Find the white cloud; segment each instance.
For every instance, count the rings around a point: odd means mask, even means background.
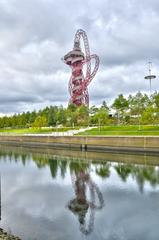
[[[22,1],[14,0],[4,0],[0,2],[0,113],[15,112],[21,112],[27,110],[31,110],[52,104],[68,104],[69,96],[67,87],[71,70],[61,62],[61,57],[72,49],[74,36],[77,28],[82,28],[87,32],[90,45],[91,53],[95,53],[99,55],[100,59],[100,68],[95,78],[90,85],[89,89],[90,95],[90,102],[93,104],[99,104],[103,100],[107,101],[121,93],[127,94],[134,93],[139,90],[144,92],[149,90],[148,83],[144,82],[144,76],[147,70],[146,63],[151,60],[154,66],[154,73],[158,75],[159,69],[159,46],[158,42],[159,32],[159,4],[157,0],[149,1],[140,1],[134,0],[126,1],[115,1],[91,0],[82,2],[78,0],[74,1],[70,0],[66,1],[62,0],[58,1],[45,0],[26,0]],[[159,86],[157,78],[152,85],[152,90],[158,90]]]

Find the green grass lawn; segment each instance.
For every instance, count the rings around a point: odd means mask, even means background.
[[[95,128],[91,130],[88,130],[84,132],[79,133],[78,135],[109,135],[118,136],[122,135],[135,136],[147,136],[145,135],[154,136],[159,136],[159,126],[147,126],[143,125],[139,127],[139,126],[134,125],[128,126],[129,125],[124,126],[120,125],[122,126],[103,126],[99,128]],[[80,127],[71,128],[65,127],[61,128],[43,128],[39,129],[31,128],[7,129],[0,129],[0,134],[3,135],[13,135],[34,134],[47,134],[58,131],[59,132],[63,132],[74,129],[79,129]]]
[[[63,132],[74,129],[79,129],[79,127],[75,128],[64,127],[62,128],[40,128],[42,129],[34,128],[24,128],[14,129],[10,128],[6,129],[0,129],[0,133],[1,135],[5,134],[5,135],[9,134],[13,135],[15,134],[17,135],[21,134],[19,135],[28,134],[48,134],[54,132]]]
[[[86,131],[78,134],[79,135],[109,135],[118,136],[122,135],[135,136],[147,136],[145,135],[154,136],[159,136],[159,126],[147,126],[143,125],[141,126],[137,126],[135,125],[131,126],[125,125],[127,126],[104,126],[99,128],[95,128],[91,130]]]

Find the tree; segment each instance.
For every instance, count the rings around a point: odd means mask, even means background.
[[[100,109],[98,109],[98,110],[91,118],[91,122],[94,124],[105,125],[108,121],[108,116],[109,118],[108,111],[109,110],[105,109],[102,105]]]
[[[47,126],[47,121],[46,117],[40,116],[38,116],[35,120],[33,124],[31,125],[35,128],[39,128],[39,129],[43,127]]]
[[[155,111],[153,107],[151,106],[149,106],[149,107],[145,109],[142,113],[141,118],[141,123],[144,124],[151,124],[149,123],[153,124],[155,120]]]
[[[83,105],[82,105],[78,107],[77,112],[77,124],[81,126],[85,126],[89,124],[89,110],[87,106]]]
[[[112,105],[112,109],[113,107],[117,112],[117,114],[118,120],[122,120],[123,122],[124,116],[125,111],[128,109],[128,102],[126,98],[124,98],[123,94],[120,94],[114,101]]]
[[[133,96],[131,95],[129,95],[128,100],[129,106],[129,110],[131,118],[131,122],[132,121],[137,124],[141,123],[140,122],[142,113],[150,106],[152,105],[152,104],[147,94],[143,94],[139,92],[137,94]]]
[[[155,92],[155,93],[151,95],[152,103],[154,108],[155,122],[158,123],[159,123],[159,93]]]
[[[78,107],[74,104],[70,104],[67,109],[66,114],[66,118],[68,126],[72,126],[76,124],[77,124],[77,111]]]
[[[100,110],[94,105],[90,107],[89,112],[90,116],[92,116],[98,112],[96,111]]]
[[[51,106],[48,112],[48,125],[51,126],[56,126],[56,124],[58,120],[58,116],[57,115],[58,111],[58,107],[56,106]]]
[[[37,116],[37,114],[35,110],[30,114],[29,123],[32,124],[34,122]]]
[[[152,103],[156,106],[154,107],[158,110],[156,111],[159,111],[159,93],[155,92],[155,93],[151,95]]]
[[[132,115],[141,115],[142,112],[150,105],[151,105],[151,102],[147,94],[143,94],[139,92],[138,92],[135,96],[129,95],[128,99],[129,107],[131,114]]]
[[[105,99],[102,103],[102,104],[101,108],[106,109],[104,110],[109,111],[109,107],[108,107],[106,102]]]
[[[64,106],[60,106],[58,109],[57,116],[57,120],[59,123],[64,125],[65,124],[66,124],[67,117],[66,114],[66,110],[62,107]]]

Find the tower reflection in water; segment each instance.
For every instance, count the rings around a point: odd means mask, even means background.
[[[104,200],[102,194],[99,189],[97,185],[92,180],[88,170],[80,170],[80,171],[72,173],[71,174],[73,187],[74,187],[75,194],[75,198],[71,200],[68,204],[68,206],[69,210],[77,216],[80,224],[80,230],[84,235],[88,235],[93,231],[95,214],[96,210],[101,210],[104,205]]]

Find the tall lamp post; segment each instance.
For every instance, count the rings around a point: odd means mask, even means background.
[[[153,79],[157,78],[156,77],[156,76],[152,74],[151,70],[152,64],[152,62],[148,62],[149,66],[149,73],[146,77],[145,75],[145,79],[149,80],[150,86],[150,95],[151,93],[152,78]]]

